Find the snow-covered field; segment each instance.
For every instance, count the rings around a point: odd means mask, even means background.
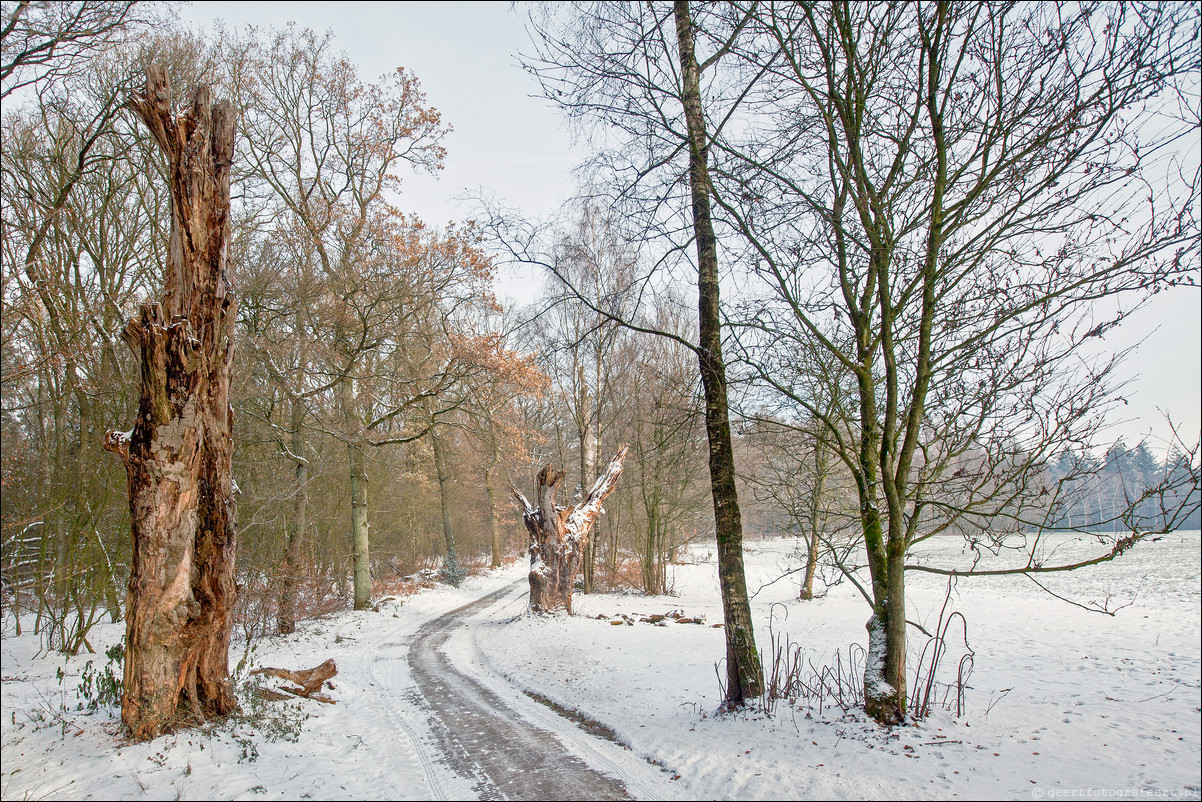
[[[346,613],[306,624],[293,636],[260,640],[253,655],[255,665],[306,669],[332,656],[339,664],[332,704],[244,701],[244,716],[229,722],[140,744],[122,741],[115,711],[77,712],[75,690],[88,659],[94,670],[107,663],[102,650],[121,637],[121,625],[100,627],[91,640],[99,655],[38,655],[36,637],[14,637],[7,619],[3,647],[0,793],[4,799],[322,799],[463,798],[471,788],[442,764],[407,673],[406,644],[422,624],[488,592],[510,587],[502,601],[475,614],[445,646],[465,671],[485,680],[511,705],[537,725],[562,732],[566,747],[600,770],[618,774],[636,798],[692,799],[917,798],[1199,798],[1202,764],[1199,533],[1188,531],[1143,544],[1113,563],[1054,578],[1047,587],[1079,601],[1134,601],[1112,617],[1071,607],[1021,577],[959,582],[948,606],[963,614],[974,661],[960,718],[942,707],[918,725],[886,730],[826,702],[823,708],[780,702],[773,712],[715,716],[721,696],[715,665],[724,653],[720,606],[712,547],[694,547],[675,573],[675,596],[577,595],[574,618],[526,617],[522,565],[380,605],[379,612]],[[793,540],[750,542],[747,561],[760,648],[770,651],[770,635],[804,649],[805,659],[821,667],[866,641],[867,606],[854,588],[843,582],[818,601],[798,602],[792,577],[767,585],[789,567]],[[932,631],[944,604],[945,579],[911,573],[908,595],[909,617]],[[522,690],[604,725],[618,744],[587,735]],[[939,678],[954,677],[965,643],[957,622]],[[701,624],[643,623],[641,618],[675,611],[706,620]],[[960,552],[959,541],[943,540],[923,552],[945,564]],[[910,629],[915,663],[925,637]],[[1064,555],[1077,545],[1059,542]]]

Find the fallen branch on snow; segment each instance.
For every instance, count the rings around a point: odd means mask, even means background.
[[[252,671],[251,675],[262,674],[287,680],[299,687],[287,686],[280,687],[279,691],[296,696],[330,704],[336,703],[334,699],[317,693],[328,680],[338,673],[334,659],[329,659],[318,666],[307,670],[295,671],[276,668],[263,668]],[[279,700],[288,698],[268,689],[263,689],[260,694],[271,700]]]

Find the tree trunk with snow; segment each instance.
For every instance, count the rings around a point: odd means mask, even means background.
[[[597,480],[589,494],[578,506],[566,509],[555,506],[555,499],[559,484],[565,476],[565,471],[557,471],[548,463],[539,473],[536,480],[537,507],[533,507],[521,492],[513,487],[513,492],[520,505],[524,521],[531,535],[530,609],[535,612],[550,612],[564,609],[570,616],[573,585],[591,529],[602,508],[602,502],[615,488],[628,448],[624,445],[609,464],[604,475]]]
[[[149,129],[167,158],[171,205],[171,232],[163,302],[145,304],[125,328],[124,339],[140,358],[140,400],[137,420],[131,433],[107,432],[105,446],[123,458],[127,471],[133,538],[133,560],[126,600],[126,645],[121,716],[134,739],[151,739],[173,728],[225,716],[237,708],[227,668],[235,598],[236,519],[231,477],[232,427],[229,386],[236,302],[228,281],[230,169],[234,145],[234,114],[229,102],[212,103],[208,87],[198,89],[190,109],[177,119],[171,114],[169,81],[163,67],[150,66],[144,95],[135,95],[129,103]]]
[[[876,720],[885,724],[898,724],[905,720],[907,704],[905,606],[904,583],[904,552],[892,547],[887,558],[888,572],[884,584],[887,589],[884,596],[877,596],[873,605],[873,614],[866,625],[869,635],[864,678],[865,686],[865,711]]]

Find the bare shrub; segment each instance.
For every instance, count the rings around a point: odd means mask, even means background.
[[[936,629],[922,649],[915,670],[913,686],[915,692],[910,701],[912,716],[916,719],[926,718],[936,706],[953,711],[957,717],[963,715],[965,708],[965,691],[969,677],[972,672],[975,652],[967,644],[967,622],[962,613],[948,610],[955,577],[949,577],[947,589]],[[951,644],[948,637],[953,624],[958,622],[963,652],[958,660],[955,677],[940,680],[939,672]]]
[[[853,643],[843,652],[837,649],[832,660],[820,663],[806,656],[804,647],[791,641],[787,633],[778,633],[774,625],[777,606],[788,613],[784,605],[776,604],[769,622],[768,662],[763,666],[766,688],[759,701],[760,711],[772,716],[780,702],[817,709],[820,715],[826,707],[839,707],[845,714],[864,705],[863,671],[866,653],[861,645]],[[938,624],[919,654],[915,667],[913,687],[917,690],[910,702],[910,716],[916,720],[925,718],[938,708],[946,709],[959,717],[966,713],[965,694],[973,667],[974,653],[967,643],[967,622],[961,613],[949,610],[952,586],[949,582]],[[947,675],[948,655],[954,653],[961,649],[953,674]]]

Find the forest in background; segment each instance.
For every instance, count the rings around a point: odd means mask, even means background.
[[[376,84],[363,80],[328,37],[294,29],[267,37],[202,38],[152,25],[145,5],[128,4],[117,34],[66,70],[17,91],[5,102],[3,194],[3,561],[6,609],[32,611],[49,648],[78,651],[95,621],[121,616],[131,543],[123,465],[101,447],[105,429],[130,426],[137,406],[137,360],[122,342],[122,327],[141,301],[160,293],[168,224],[164,165],[147,133],[123,107],[149,61],[166,64],[179,97],[204,80],[239,104],[233,234],[239,326],[232,395],[236,423],[234,474],[239,493],[239,621],[245,635],[273,633],[288,619],[318,614],[352,604],[353,509],[368,511],[371,575],[379,595],[424,571],[455,582],[467,569],[516,559],[528,537],[510,500],[509,482],[525,488],[544,461],[567,467],[576,492],[596,477],[597,463],[623,442],[633,445],[624,482],[607,507],[586,572],[586,588],[669,591],[671,557],[683,543],[710,533],[694,375],[680,349],[597,322],[550,280],[535,305],[542,314],[502,308],[493,295],[496,271],[471,223],[436,230],[403,212],[403,176],[410,170],[438,170],[445,125],[424,101],[416,78],[401,72]],[[599,214],[585,210],[561,242],[570,260],[603,281],[630,256]],[[280,610],[281,594],[295,594],[296,613]]]
[[[523,490],[547,460],[565,468],[578,496],[621,443],[631,445],[625,471],[587,553],[580,589],[670,593],[673,557],[685,542],[714,537],[702,399],[694,355],[677,341],[695,339],[697,324],[679,287],[642,281],[652,255],[604,203],[580,202],[544,240],[544,258],[555,265],[536,301],[524,308],[504,308],[494,294],[503,253],[485,223],[432,227],[404,212],[404,176],[440,168],[447,122],[422,97],[418,77],[401,71],[374,82],[359,74],[329,37],[297,30],[196,35],[171,28],[163,6],[113,3],[90,49],[52,65],[23,86],[9,78],[10,41],[6,39],[3,135],[2,524],[5,609],[32,611],[47,648],[78,652],[94,622],[121,617],[131,546],[126,473],[102,445],[105,429],[131,426],[137,406],[137,361],[122,341],[126,320],[162,287],[169,208],[163,160],[125,105],[150,62],[166,66],[177,97],[189,98],[200,83],[233,102],[237,115],[231,257],[238,300],[238,339],[231,392],[235,418],[234,475],[238,488],[238,625],[248,637],[289,630],[295,620],[355,604],[355,557],[370,570],[374,596],[397,591],[419,575],[456,583],[470,567],[501,564],[524,553],[527,536],[509,499],[511,482]],[[837,565],[859,545],[855,480],[812,413],[827,389],[846,386],[837,376],[792,409],[769,398],[761,378],[772,360],[756,359],[750,338],[742,361],[731,360],[736,452],[746,531],[752,537],[824,535],[812,548]],[[1040,506],[1023,487],[1015,491],[1005,527],[1028,526],[1045,510],[1042,525],[1117,532],[1175,508],[1153,489],[1184,486],[1192,470],[1187,443],[1170,452],[1118,445],[1033,456],[1058,501]],[[943,460],[946,476],[979,475],[992,456],[963,449]],[[1199,528],[1196,503],[1173,526]],[[957,519],[953,531],[996,525],[996,515],[981,523]],[[855,415],[831,409],[830,417],[853,431]]]

